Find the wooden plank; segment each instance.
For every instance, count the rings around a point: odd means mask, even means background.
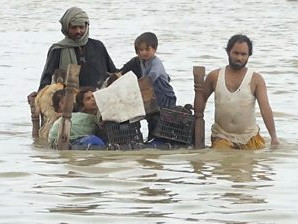
[[[80,65],[74,64],[70,64],[68,65],[67,74],[67,81],[65,89],[66,91],[66,99],[65,104],[63,110],[61,122],[59,127],[58,136],[58,143],[57,141],[58,147],[57,145],[58,150],[65,150],[69,149],[70,144],[69,143],[71,124],[71,115],[73,110],[73,106],[75,99],[75,95],[79,87],[79,79]]]
[[[205,123],[203,110],[204,106],[204,95],[203,97],[204,91],[204,83],[205,71],[205,67],[199,66],[193,66],[194,83],[195,97],[194,101],[195,121],[195,148],[196,148],[200,149],[205,148]]]
[[[146,76],[144,76],[138,80],[138,82],[143,100],[146,115],[157,112],[160,110],[156,100],[156,97],[154,91],[153,84],[150,78]]]
[[[29,95],[28,100],[30,107],[31,114],[32,128],[32,136],[33,138],[37,138],[39,137],[40,121],[40,115],[38,111],[36,109],[35,102],[35,98],[37,93],[36,92],[35,96],[30,96]]]

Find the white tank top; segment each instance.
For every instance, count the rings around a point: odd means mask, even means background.
[[[253,72],[252,70],[248,69],[239,87],[235,92],[231,92],[227,89],[225,81],[225,74],[226,66],[220,69],[214,95],[215,103],[215,122],[212,126],[212,137],[218,137],[226,139],[233,142],[238,143],[246,144],[249,140],[253,136],[257,135],[259,128],[256,123],[255,112],[255,104],[256,100],[255,96],[251,92],[251,88],[250,86],[252,78]]]

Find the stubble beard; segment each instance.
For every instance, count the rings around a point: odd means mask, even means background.
[[[236,62],[236,63],[232,61],[231,57],[229,57],[229,65],[232,69],[236,70],[240,70],[244,68],[246,65],[248,61],[247,61],[244,63]]]

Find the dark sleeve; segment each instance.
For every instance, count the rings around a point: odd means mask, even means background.
[[[53,72],[58,68],[59,68],[60,54],[61,49],[56,49],[48,52],[46,64],[45,64],[43,72],[41,76],[40,83],[38,90],[38,91],[45,87],[47,85],[51,84]]]
[[[131,71],[136,75],[138,79],[141,78],[142,74],[141,71],[140,62],[138,58],[139,57],[135,57],[133,58],[125,64],[124,65],[120,70],[123,75],[130,71]]]
[[[111,73],[116,72],[117,72],[117,70],[109,54],[108,53],[106,48],[105,47],[104,45],[104,50],[106,54],[106,55],[107,71]]]

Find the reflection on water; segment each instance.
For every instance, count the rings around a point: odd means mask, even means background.
[[[51,1],[2,0],[0,11],[1,18],[0,35],[0,84],[1,88],[0,107],[0,182],[0,223],[179,223],[296,223],[298,206],[298,188],[297,167],[298,107],[296,101],[298,95],[297,58],[298,35],[297,20],[297,1],[227,1],[182,1],[178,0],[152,1],[149,8],[143,1],[80,1],[62,2],[57,0]],[[192,103],[194,99],[192,65],[205,66],[207,72],[226,64],[227,60],[224,48],[229,37],[236,33],[247,33],[254,41],[254,53],[248,64],[262,74],[267,82],[269,96],[276,120],[277,131],[282,143],[279,150],[244,151],[188,150],[165,151],[147,150],[133,152],[53,151],[43,142],[32,142],[30,114],[26,99],[28,93],[37,89],[39,80],[49,46],[62,38],[58,21],[65,9],[74,5],[81,7],[88,12],[91,22],[90,35],[104,42],[117,67],[121,66],[134,55],[133,43],[136,36],[145,31],[154,31],[159,38],[158,53],[171,77],[180,104]],[[210,127],[213,120],[213,100],[211,99],[206,108],[206,144],[210,143]],[[258,111],[257,120],[268,143],[269,137]]]
[[[98,218],[116,223],[120,220],[130,223],[139,223],[141,220],[146,223],[189,223],[200,221],[211,223],[254,223],[261,219],[270,224],[271,216],[283,217],[283,210],[291,209],[291,204],[285,204],[292,196],[283,194],[281,190],[284,189],[282,183],[286,184],[287,188],[295,192],[298,182],[292,182],[291,175],[285,178],[281,170],[289,170],[297,164],[297,154],[292,151],[244,151],[188,150],[166,151],[147,150],[135,152],[62,151],[51,151],[40,148],[24,155],[14,156],[15,166],[1,171],[0,178],[7,193],[1,195],[3,201],[7,202],[5,206],[0,206],[1,210],[8,211],[12,209],[24,211],[24,205],[29,215],[38,217],[42,220],[53,220],[61,222],[66,219],[79,224],[84,220],[94,220]],[[6,161],[0,161],[1,167],[5,167]],[[286,163],[290,155],[293,155],[292,161]],[[8,220],[9,214],[3,218]],[[280,211],[279,204],[283,206]],[[29,203],[30,207],[25,206]]]
[[[278,154],[273,155],[271,151],[212,151],[207,149],[199,151],[188,151],[184,150],[159,152],[154,150],[147,150],[140,152],[99,152],[93,151],[87,152],[53,151],[47,154],[37,150],[34,156],[30,156],[33,160],[33,164],[44,167],[48,166],[52,169],[37,170],[37,175],[30,188],[24,190],[25,199],[29,196],[34,198],[36,211],[38,214],[37,204],[46,201],[46,205],[42,209],[52,213],[69,215],[99,217],[111,216],[129,220],[133,217],[141,217],[148,221],[155,218],[157,224],[160,220],[166,222],[190,222],[204,220],[211,223],[226,222],[240,220],[254,221],[261,217],[272,213],[272,208],[268,210],[268,202],[270,205],[270,192],[264,193],[276,184],[276,172],[274,168],[274,163],[281,163],[284,157],[279,158]],[[254,214],[254,217],[247,217],[246,214]],[[229,220],[223,217],[229,213]]]

